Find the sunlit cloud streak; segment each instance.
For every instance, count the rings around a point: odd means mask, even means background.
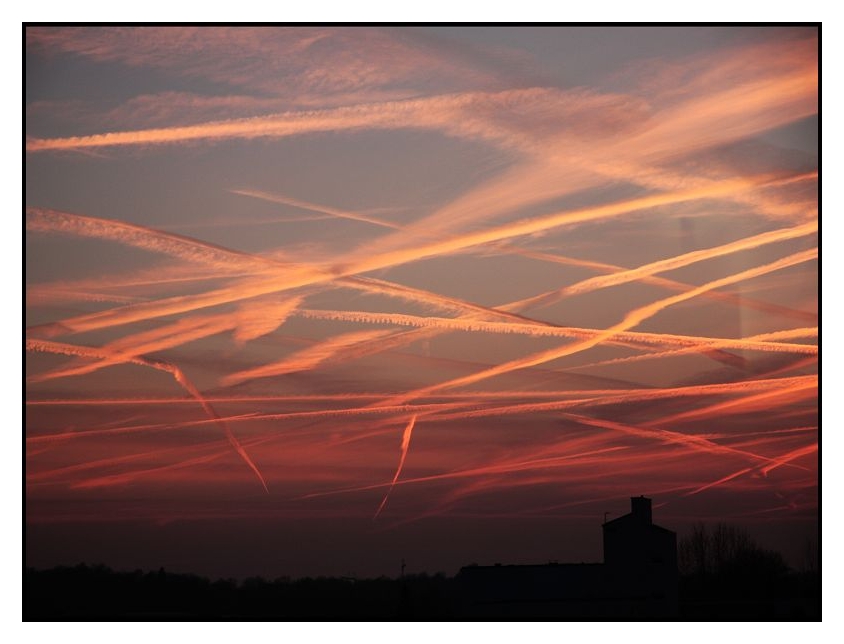
[[[330,491],[313,493],[301,497],[304,499],[365,491],[398,485],[405,485],[425,483],[456,478],[476,477],[499,473],[509,473],[544,468],[553,468],[574,461],[579,465],[587,465],[594,462],[602,462],[596,456],[627,450],[628,446],[615,446],[582,453],[551,457],[520,462],[492,465],[453,472],[403,479],[388,483],[382,483]]]
[[[191,296],[182,296],[66,319],[42,330],[49,333],[90,331],[218,305],[280,291],[290,290],[354,275],[454,252],[479,245],[543,231],[558,227],[605,219],[653,207],[693,200],[721,196],[762,184],[775,178],[769,176],[726,180],[705,188],[655,195],[571,211],[566,211],[458,236],[451,239],[426,243],[409,250],[389,251],[379,255],[361,258],[358,262],[350,265],[335,265],[328,270],[308,267],[291,268],[283,277],[263,278]]]
[[[618,389],[514,390],[479,391],[463,392],[441,392],[436,394],[436,399],[495,400],[520,399],[540,399],[549,398],[560,399],[588,396],[616,396],[622,393],[631,394],[670,395],[688,388],[661,388],[657,389],[623,390]],[[216,404],[313,402],[318,403],[363,400],[377,400],[387,396],[384,392],[366,393],[310,394],[262,395],[206,395],[206,401]],[[97,406],[150,405],[194,405],[196,400],[189,398],[158,397],[127,398],[79,398],[29,399],[24,402],[28,406],[64,406],[93,405]],[[703,385],[694,385],[695,391],[720,393],[738,388],[757,390],[810,380],[815,376],[799,376],[794,379],[749,380],[730,383]]]
[[[782,402],[791,402],[809,399],[816,397],[818,383],[817,376],[811,376],[804,380],[798,381],[788,386],[773,390],[740,397],[734,400],[727,401],[657,419],[648,423],[650,426],[667,425],[675,425],[681,422],[687,422],[720,415],[727,411],[731,413],[744,413],[757,409],[770,408],[770,405],[778,399]]]
[[[260,471],[243,448],[226,423],[203,397],[197,388],[190,382],[179,368],[164,361],[138,357],[134,357],[125,361],[170,373],[179,385],[195,398],[205,411],[223,430],[230,444],[255,474],[261,483],[265,491],[269,492],[266,483]],[[107,359],[111,358],[110,353],[101,349],[95,349],[42,340],[26,339],[26,350],[81,357],[86,358]]]
[[[430,403],[417,405],[399,405],[390,407],[368,408],[348,408],[310,411],[261,414],[257,412],[227,416],[220,419],[227,423],[232,424],[248,421],[262,422],[267,421],[292,420],[335,419],[359,416],[388,416],[393,424],[392,414],[414,413],[419,416],[441,410],[464,406],[466,403]],[[103,429],[79,430],[71,433],[65,432],[57,434],[44,434],[26,438],[27,444],[36,444],[90,438],[101,436],[156,432],[208,426],[217,423],[217,418],[183,421],[174,421],[125,426]]]
[[[243,305],[238,310],[218,315],[187,318],[154,330],[128,336],[104,346],[100,351],[108,357],[96,362],[56,369],[30,378],[30,382],[41,382],[53,379],[90,373],[106,367],[133,361],[136,357],[175,347],[227,331],[231,331],[235,342],[240,345],[272,332],[284,323],[287,318],[300,303],[300,297],[278,302],[256,302]]]
[[[74,475],[78,473],[96,469],[116,466],[152,458],[159,459],[163,456],[175,455],[184,453],[197,451],[201,449],[214,449],[215,453],[226,454],[231,453],[226,441],[214,441],[213,443],[200,446],[194,445],[171,448],[161,448],[150,451],[137,453],[94,460],[63,467],[32,473],[28,472],[26,476],[26,483],[31,484]]]
[[[732,253],[753,249],[765,245],[806,236],[817,232],[819,224],[815,221],[810,223],[760,234],[716,247],[694,251],[609,275],[593,277],[561,289],[532,297],[516,304],[523,309],[547,306],[567,297],[639,280],[663,272],[672,270]]]
[[[702,62],[704,83],[693,83],[685,98],[654,114],[645,109],[634,110],[628,105],[626,112],[636,114],[635,123],[623,137],[612,128],[606,128],[613,136],[579,145],[564,136],[547,136],[531,143],[529,161],[517,165],[417,223],[409,229],[419,234],[442,234],[453,229],[456,222],[464,226],[481,217],[487,218],[560,197],[604,182],[607,177],[637,182],[663,190],[689,186],[688,177],[677,177],[670,186],[660,177],[666,170],[655,171],[651,168],[662,160],[747,137],[818,112],[816,41],[805,41],[786,52],[769,46],[736,51],[732,56]],[[748,72],[736,68],[736,61],[745,58],[752,61],[757,55],[778,57],[783,67]],[[661,89],[682,97],[683,87],[678,88],[675,83]],[[379,247],[403,243],[403,237],[379,243]],[[691,181],[700,185],[701,179]]]
[[[482,87],[499,84],[500,72],[494,68],[479,69],[476,58],[465,55],[457,56],[455,47],[445,51],[418,38],[403,37],[391,30],[360,27],[351,30],[329,26],[307,27],[214,27],[144,26],[140,27],[31,27],[26,32],[27,48],[54,56],[67,53],[94,61],[159,70],[176,77],[206,79],[227,88],[226,93],[213,95],[168,91],[152,96],[135,97],[124,109],[123,120],[131,120],[151,111],[156,114],[168,106],[160,118],[171,123],[180,110],[190,116],[208,111],[208,104],[229,108],[236,113],[274,104],[299,106],[349,103],[381,96],[418,96],[420,82],[433,88],[446,85]]]
[[[628,270],[605,263],[578,260],[541,253],[537,253],[500,243],[498,247],[506,251],[532,258],[593,268],[612,275],[601,278],[592,278],[559,290],[500,306],[498,310],[521,311],[534,306],[550,304],[562,297],[636,280],[663,286],[676,290],[688,290],[689,286],[672,280],[652,277],[657,273],[675,269],[696,262],[744,250],[817,232],[817,221],[802,226],[766,233],[734,242],[715,248],[693,252]],[[356,219],[391,228],[402,228],[392,223],[282,196],[256,191],[233,190],[232,192],[325,213],[339,217]],[[810,319],[815,318],[812,314],[736,296],[728,293],[710,292],[703,296],[769,312]],[[817,177],[817,172],[807,176]]]
[[[413,416],[404,430],[400,449],[401,453],[398,465],[390,487],[387,491],[373,518],[376,519],[380,514],[385,506],[395,484],[399,477],[407,455],[410,443],[412,432],[416,422],[417,416]]]
[[[604,330],[504,322],[489,322],[482,320],[463,318],[447,318],[376,312],[300,309],[292,313],[292,315],[313,319],[338,320],[376,324],[385,324],[459,331],[525,335],[539,337],[591,338],[604,334]],[[724,348],[746,350],[781,352],[817,355],[817,346],[803,344],[772,342],[775,338],[769,336],[740,339],[698,337],[656,333],[619,332],[610,340],[627,346],[656,345],[671,345],[688,347],[688,352],[698,352],[707,348]],[[798,330],[796,335],[781,333],[777,337],[807,337],[808,330]]]
[[[777,395],[786,390],[802,390],[817,386],[817,375],[754,380],[681,387],[628,390],[588,390],[561,392],[538,392],[527,397],[558,398],[550,401],[483,406],[481,401],[509,399],[520,396],[512,392],[468,392],[457,394],[436,394],[454,402],[386,405],[380,403],[362,407],[352,407],[281,413],[262,413],[256,412],[222,417],[229,424],[324,418],[344,418],[358,416],[387,416],[391,414],[425,416],[438,421],[464,420],[472,418],[497,417],[561,411],[576,408],[587,408],[648,401],[727,394],[747,394],[751,392],[771,393]],[[204,426],[215,423],[215,419],[159,423],[27,437],[28,444],[112,434],[131,433]],[[386,398],[382,393],[378,398]],[[225,398],[216,400],[225,402]]]
[[[271,202],[324,213],[338,218],[364,222],[387,228],[396,229],[402,228],[399,225],[380,219],[358,213],[335,209],[291,198],[283,195],[275,194],[271,194],[264,191],[237,189],[229,191],[235,194],[256,198]]]
[[[168,471],[193,467],[200,465],[204,465],[219,459],[225,452],[214,452],[212,453],[173,463],[139,470],[135,470],[81,480],[71,484],[72,488],[81,489],[107,487],[124,484],[145,476],[161,474]]]
[[[693,298],[704,292],[811,260],[816,259],[819,251],[815,248],[810,250],[797,253],[765,265],[743,271],[733,275],[706,283],[687,292],[666,298],[634,310],[625,315],[623,320],[590,339],[575,342],[560,348],[551,349],[495,366],[487,370],[427,387],[387,401],[387,404],[393,404],[397,400],[409,400],[421,395],[426,395],[444,389],[472,384],[499,375],[544,363],[589,349],[613,337],[620,332],[629,330],[668,307]]]
[[[556,93],[551,90],[535,88],[494,93],[469,93],[341,107],[327,110],[300,111],[184,126],[109,133],[86,136],[51,139],[27,139],[26,151],[69,150],[103,147],[171,144],[188,141],[267,137],[278,138],[315,133],[362,129],[396,129],[407,128],[440,129],[459,136],[500,139],[509,137],[508,131],[491,123],[468,117],[474,108],[522,101],[528,104]]]
[[[222,271],[217,268],[214,272],[188,265],[167,265],[151,270],[137,271],[127,274],[69,280],[59,280],[47,283],[27,285],[26,293],[27,301],[33,304],[50,304],[62,301],[72,293],[79,293],[81,301],[92,295],[96,296],[95,291],[106,291],[103,298],[110,298],[113,290],[123,294],[129,291],[138,292],[138,297],[119,295],[114,296],[132,302],[153,299],[147,295],[153,293],[159,298],[164,289],[181,287],[185,285],[238,277],[247,277],[253,273],[248,270],[240,270]]]
[[[817,318],[815,314],[786,307],[776,304],[726,292],[715,291],[702,294],[702,297],[768,313],[805,320],[813,321]],[[617,265],[591,260],[584,260],[553,254],[509,247],[505,246],[506,250],[526,257],[549,262],[592,269],[605,274],[612,274],[621,273],[629,270]],[[644,275],[638,281],[676,291],[686,291],[690,289],[691,285],[662,277],[657,277],[650,275]],[[532,298],[531,298],[500,307],[505,308],[520,306],[524,302],[529,302]]]
[[[773,464],[767,465],[760,470],[763,475],[767,475],[771,471],[776,468],[780,467],[794,460],[813,453],[817,452],[818,448],[818,442],[794,450],[775,459]]]
[[[196,262],[220,270],[250,271],[248,273],[287,275],[291,265],[274,259],[235,251],[189,238],[121,222],[43,209],[27,209],[27,230],[46,232],[62,232],[89,237],[102,238],[156,252],[164,253],[191,262]],[[336,280],[343,285],[355,289],[386,295],[445,309],[481,313],[499,318],[520,321],[529,319],[512,313],[497,310],[423,290],[374,278],[350,276]],[[52,335],[74,331],[72,327],[59,323],[43,327],[37,332]],[[179,297],[169,300],[177,306],[171,312],[180,313],[190,311],[191,307],[177,308],[184,298]],[[223,303],[243,298],[232,298],[218,302]],[[248,282],[240,284],[245,288]]]
[[[198,243],[192,239],[120,221],[103,219],[42,208],[26,208],[26,230],[34,232],[47,232],[71,234],[87,237],[104,239],[142,248],[150,251],[178,257],[187,261],[217,267],[223,270],[232,269],[242,269],[246,264],[251,270],[258,271],[267,269],[267,260],[260,260],[248,254],[225,249],[206,243]]]
[[[720,444],[702,437],[678,432],[640,427],[618,422],[572,414],[566,414],[566,416],[582,424],[598,427],[635,436],[656,440],[665,443],[679,444],[692,449],[711,453],[738,456],[751,459],[755,461],[763,461],[768,462],[772,460],[760,455]]]
[[[46,287],[27,288],[26,301],[28,305],[37,305],[50,303],[87,301],[94,302],[111,302],[123,304],[131,304],[147,298],[111,293],[100,293],[91,291],[75,290],[68,289],[57,286]]]
[[[250,369],[230,374],[221,379],[221,385],[228,386],[239,384],[245,381],[297,372],[310,370],[332,359],[338,354],[363,341],[375,339],[384,335],[387,331],[364,331],[344,334],[329,339],[322,343],[296,353],[280,361],[266,364]]]
[[[769,464],[762,466],[756,466],[742,469],[725,476],[717,480],[702,486],[696,488],[686,493],[686,496],[690,496],[695,495],[723,484],[736,479],[747,474],[755,473],[759,473],[764,476],[774,469],[788,464],[792,461],[807,455],[814,453],[818,450],[818,442],[799,448],[779,457],[773,458]]]
[[[741,381],[706,385],[693,385],[682,387],[667,387],[650,389],[598,391],[588,390],[571,393],[581,398],[558,401],[523,403],[484,410],[477,410],[455,413],[452,417],[468,418],[482,415],[533,412],[559,410],[567,407],[585,405],[612,405],[618,403],[661,400],[676,397],[699,396],[774,390],[775,393],[787,388],[809,388],[817,385],[817,375]],[[470,399],[474,392],[465,392],[464,396]]]
[[[760,436],[768,439],[777,435],[794,434],[798,434],[810,432],[816,432],[818,428],[816,425],[805,426],[773,430],[769,429],[756,431],[742,431],[737,434],[735,432],[725,433],[710,433],[703,436],[712,440],[729,438],[733,438],[737,436],[743,437]]]
[[[490,537],[534,519],[572,521],[574,540],[605,511],[626,508],[630,494],[650,495],[669,530],[702,519],[808,524],[818,511],[818,140],[818,36],[812,28],[702,28],[645,41],[634,30],[594,30],[576,57],[566,28],[496,30],[293,28],[35,28],[26,29],[27,83],[26,523],[111,521],[179,521],[179,530],[194,530],[192,519],[278,520],[322,536],[317,517],[333,530],[357,523],[371,539],[350,533],[341,546],[355,555],[391,531],[486,519]],[[303,560],[316,540],[303,540]],[[300,574],[268,568],[259,574]]]
[[[734,340],[727,340],[722,345],[722,340],[712,338],[710,344],[694,346],[684,348],[611,359],[568,368],[569,370],[591,368],[614,364],[618,364],[686,355],[699,351],[702,346],[709,346],[715,348],[727,347],[740,348],[737,344],[733,345]],[[818,327],[806,327],[762,334],[748,337],[742,340],[755,344],[748,344],[747,348],[765,351],[764,347],[766,342],[803,338],[818,338]],[[810,347],[809,352],[817,355],[817,347],[813,345],[802,345]],[[772,344],[773,351],[777,345]],[[764,343],[760,346],[754,343]]]
[[[600,282],[601,278],[593,278],[558,291],[499,306],[499,310],[520,311],[538,304],[548,304],[562,296],[586,291],[626,282],[634,279],[658,283],[651,277],[654,273],[677,268],[694,262],[719,256],[723,254],[757,247],[761,245],[801,236],[817,231],[817,222],[790,229],[767,233],[735,242],[713,249],[698,251],[627,271],[612,266],[614,275],[605,279],[610,281],[606,283]],[[715,292],[703,294],[707,296],[748,305],[752,303],[757,308],[771,312],[783,312],[801,316],[814,317],[808,314],[772,306],[762,302],[743,302],[734,296]],[[285,197],[277,198],[260,193],[256,196],[334,214],[341,217],[346,216],[343,212],[309,203],[296,201]],[[661,279],[659,283],[668,285],[676,290],[686,290],[692,287],[668,280]],[[582,262],[578,264],[604,269],[608,265],[592,262]],[[408,343],[418,338],[412,334],[404,334],[404,342]],[[730,364],[730,357],[715,355],[710,348],[710,355],[716,359],[726,359]],[[511,252],[535,256],[530,253],[508,248]],[[392,346],[401,343],[401,339],[395,338]],[[370,351],[364,350],[359,355],[368,355]],[[335,317],[330,319],[352,319]],[[732,360],[739,362],[738,357]],[[394,316],[396,320],[402,316]],[[507,248],[504,244],[498,246]]]

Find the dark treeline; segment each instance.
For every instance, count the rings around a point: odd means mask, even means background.
[[[764,549],[741,528],[725,523],[717,523],[713,528],[701,523],[692,527],[691,534],[678,541],[679,593],[681,618],[697,619],[820,619],[820,579],[817,544],[810,542],[805,543],[803,560],[800,570],[790,570],[780,552]]]
[[[309,578],[293,580],[284,577],[271,581],[258,578],[213,581],[194,575],[153,572],[116,572],[106,567],[82,565],[40,571],[29,568],[24,573],[24,621],[105,619],[112,620],[260,620],[299,621],[334,620],[444,620],[460,618],[460,584],[458,578],[423,574],[393,579]],[[678,542],[679,590],[679,620],[820,620],[820,578],[816,548],[807,547],[806,560],[800,571],[790,570],[779,553],[761,548],[743,530],[722,523],[710,528],[700,524]]]
[[[240,583],[230,579],[213,581],[194,575],[168,573],[162,569],[156,572],[116,572],[104,566],[79,565],[74,567],[60,567],[42,571],[26,568],[24,582],[24,621],[97,619],[158,620],[275,620],[298,621],[336,620],[444,620],[452,617],[451,580],[442,575],[409,575],[401,579],[308,578],[293,580],[282,578],[270,581],[259,578],[249,578]]]

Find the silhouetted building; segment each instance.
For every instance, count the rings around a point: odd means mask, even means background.
[[[610,618],[631,619],[657,619],[675,617],[678,609],[677,592],[678,578],[675,533],[652,523],[651,499],[642,496],[631,498],[632,512],[603,524],[604,564],[565,564],[470,566],[462,568],[457,576],[461,612],[466,617],[493,619],[525,618],[590,619]]]

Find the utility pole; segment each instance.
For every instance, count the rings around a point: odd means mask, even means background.
[[[405,560],[406,559],[402,558],[401,563],[401,578],[404,578],[405,568]]]

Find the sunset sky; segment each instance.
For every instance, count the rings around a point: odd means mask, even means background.
[[[455,572],[464,564],[601,561],[601,522],[628,512],[630,496],[652,496],[655,522],[683,535],[695,521],[736,523],[797,566],[818,530],[818,36],[816,28],[729,27],[79,28],[29,27],[25,41],[26,375],[25,563],[39,567],[88,561],[122,569],[155,568],[217,576],[398,575],[404,558],[409,572]]]

